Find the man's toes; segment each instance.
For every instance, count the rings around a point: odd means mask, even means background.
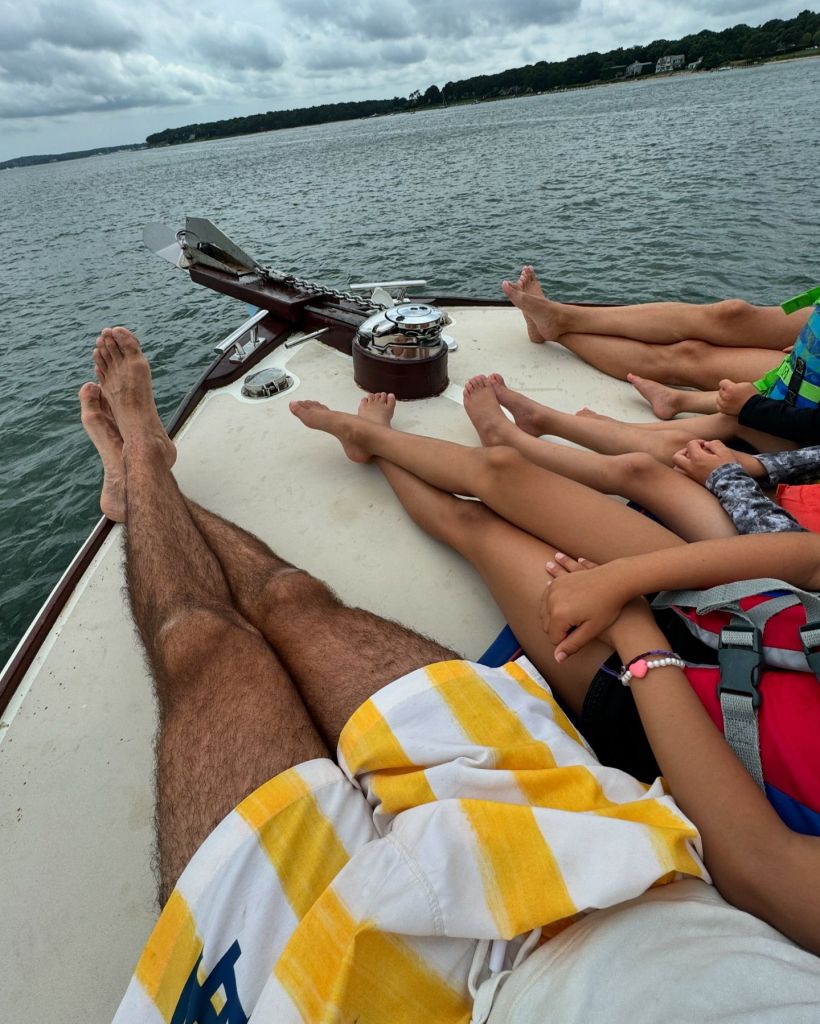
[[[82,385],[78,393],[81,418],[85,419],[89,416],[99,415],[103,415],[100,402],[100,398],[101,394],[99,385],[92,382],[87,382]]]
[[[101,350],[104,354],[105,358],[105,367],[108,372],[122,359],[122,353],[117,343],[112,334],[105,334],[103,341],[103,345]]]
[[[134,334],[129,330],[121,326],[117,326],[111,330],[111,334],[120,351],[124,354],[138,352],[140,348],[138,340]]]

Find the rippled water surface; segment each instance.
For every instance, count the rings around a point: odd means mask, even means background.
[[[124,322],[144,340],[152,364],[160,409],[166,417],[211,357],[211,346],[243,317],[245,307],[197,287],[140,246],[142,224],[158,220],[179,228],[186,213],[209,216],[261,261],[339,286],[354,280],[426,277],[435,290],[494,297],[500,278],[516,274],[522,262],[534,262],[549,290],[558,297],[625,302],[674,297],[701,302],[736,294],[758,302],[776,302],[818,280],[818,206],[815,101],[820,91],[820,59],[722,73],[679,76],[577,91],[0,172],[0,203],[4,261],[0,269],[0,429],[2,433],[0,663],[4,661],[47,593],[95,522],[100,470],[77,419],[76,388],[91,375],[90,350],[99,327]]]

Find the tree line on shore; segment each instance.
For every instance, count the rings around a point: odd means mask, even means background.
[[[773,19],[758,27],[742,24],[717,32],[706,30],[674,40],[657,40],[646,45],[583,54],[558,62],[543,61],[491,75],[482,75],[455,82],[447,82],[443,88],[431,84],[424,93],[417,89],[409,97],[328,104],[259,114],[170,129],[147,136],[148,147],[168,145],[395,113],[444,104],[473,102],[520,94],[538,93],[605,82],[621,76],[625,67],[634,62],[655,64],[661,56],[683,54],[688,62],[699,61],[701,70],[710,70],[728,63],[763,60],[820,45],[820,15],[806,10],[789,20]]]

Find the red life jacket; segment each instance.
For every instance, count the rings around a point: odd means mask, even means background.
[[[718,728],[723,732],[734,751],[764,791],[783,820],[796,831],[820,836],[820,607],[820,597],[796,589],[778,580],[745,581],[700,592],[664,592],[652,605],[672,608],[682,616],[693,635],[718,651],[719,666],[687,666],[685,674]]]

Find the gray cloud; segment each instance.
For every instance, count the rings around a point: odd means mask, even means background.
[[[308,70],[323,71],[341,71],[349,69],[366,67],[370,62],[369,54],[359,50],[337,46],[331,43],[321,43],[311,47],[306,53],[304,59],[304,65]]]
[[[87,62],[78,55],[61,51],[46,43],[35,43],[30,51],[40,59],[22,62],[18,54],[14,60],[2,62],[11,67],[14,79],[0,88],[0,117],[15,119],[152,106],[162,107],[201,99],[218,92],[208,78],[186,67],[160,64],[153,58],[142,55],[117,56],[108,61]]]
[[[428,37],[433,32],[459,33],[459,38],[483,34],[489,26],[525,27],[531,25],[552,25],[564,22],[579,12],[583,0],[508,0],[503,4],[495,0],[472,0],[468,3],[442,3],[438,0],[408,0],[399,4],[393,0],[354,0],[342,6],[332,0],[281,0],[281,6],[290,16],[317,25],[324,31],[331,25],[364,39],[395,39],[416,36]]]
[[[267,35],[254,30],[252,26],[233,24],[227,25],[215,25],[211,24],[196,31],[192,40],[193,47],[215,66],[243,70],[272,71],[283,66],[285,59],[284,51]]]
[[[400,42],[391,42],[382,46],[379,52],[382,59],[388,64],[405,65],[419,63],[427,58],[428,52],[427,47],[419,41],[404,41]]]
[[[135,141],[163,127],[264,111],[290,107],[394,95],[543,60],[560,60],[579,53],[631,45],[739,23],[759,24],[773,17],[793,18],[806,0],[684,0],[673,6],[659,0],[519,0],[345,0],[245,0],[235,13],[220,0],[198,0],[194,7],[161,0],[142,0],[138,9],[128,0],[0,0],[0,115],[7,123],[0,131],[0,158],[18,155],[7,125],[26,132],[36,152],[59,152],[50,136],[59,116],[63,139],[71,134],[69,149],[110,144],[112,131],[143,133],[120,141]],[[133,111],[134,115],[106,115],[106,111]],[[173,116],[158,112],[174,106]]]
[[[109,8],[104,9],[92,0],[70,6],[54,2],[35,4],[24,7],[5,0],[0,4],[0,51],[16,51],[25,50],[40,41],[81,51],[122,51],[135,49],[141,40],[141,34],[118,12]]]

